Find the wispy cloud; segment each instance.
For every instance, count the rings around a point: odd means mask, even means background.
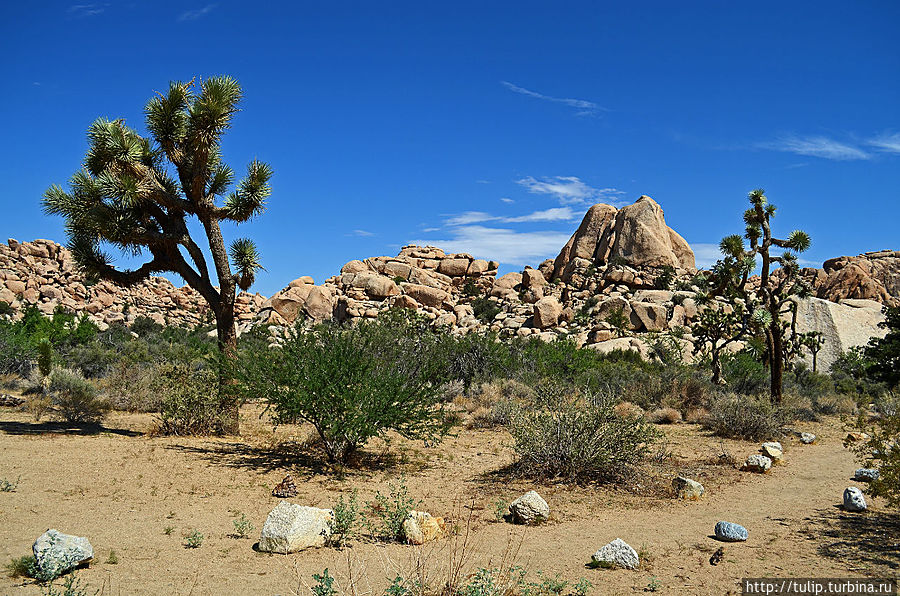
[[[358,229],[354,229],[349,235],[361,237],[370,237],[375,235],[374,233],[366,230]]]
[[[468,211],[461,214],[453,216],[446,220],[444,224],[451,226],[458,226],[497,220],[497,217],[485,212],[475,211]]]
[[[475,225],[456,227],[446,239],[411,240],[410,244],[431,245],[438,246],[449,252],[467,252],[478,258],[493,259],[505,264],[520,266],[537,263],[544,259],[556,256],[560,249],[568,240],[572,232],[542,231],[520,232],[511,229],[497,228]]]
[[[67,13],[76,17],[85,17],[94,16],[103,13],[108,5],[109,4],[77,4],[71,6],[67,9]]]
[[[508,204],[512,204],[516,202],[512,199],[507,197],[503,197],[499,199],[501,201]]]
[[[502,85],[514,92],[534,98],[566,105],[578,109],[577,115],[595,115],[597,112],[609,110],[591,101],[569,98],[561,98],[547,95],[524,88],[507,81],[501,81]]]
[[[709,268],[724,256],[720,251],[718,244],[704,243],[688,243],[694,252],[696,265],[699,268]]]
[[[207,15],[216,8],[216,4],[209,4],[201,8],[185,11],[178,17],[177,21],[180,22],[191,21],[199,19]]]
[[[824,136],[801,136],[790,135],[781,137],[774,141],[758,144],[761,148],[838,161],[861,160],[871,159],[871,154],[855,145],[847,142],[843,142]]]
[[[595,188],[588,185],[575,176],[558,176],[538,179],[530,176],[516,181],[530,192],[537,194],[547,194],[553,196],[563,205],[569,205],[582,204],[594,201],[605,200],[613,204],[621,201],[620,196],[625,192],[614,188]]]
[[[891,153],[900,153],[900,133],[894,133],[892,134],[884,133],[869,140],[867,144],[881,151]]]
[[[552,222],[571,221],[578,218],[582,215],[576,212],[569,206],[541,210],[518,216],[498,216],[479,211],[470,211],[455,215],[444,221],[445,225],[453,227],[490,222],[513,223]]]

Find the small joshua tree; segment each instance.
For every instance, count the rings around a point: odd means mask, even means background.
[[[762,188],[749,193],[750,208],[744,212],[745,234],[727,236],[720,242],[720,249],[726,257],[719,268],[720,290],[733,298],[738,298],[743,302],[751,324],[763,337],[765,344],[765,358],[770,370],[770,389],[772,402],[780,403],[782,399],[783,373],[795,332],[796,306],[795,298],[808,296],[809,290],[800,278],[796,254],[807,250],[811,243],[809,235],[801,230],[795,230],[785,239],[778,239],[772,235],[770,223],[776,212],[776,206],[768,202]],[[759,287],[753,292],[748,286],[749,275],[755,267],[757,257],[760,261]],[[772,255],[773,249],[785,249],[780,255]],[[791,317],[789,322],[783,319],[787,314]],[[749,248],[744,245],[744,238],[749,242]]]
[[[826,341],[822,333],[817,331],[813,331],[798,335],[798,343],[809,351],[812,357],[812,368],[813,372],[817,372],[817,355],[824,345],[825,345]]]
[[[68,245],[77,263],[90,279],[102,278],[128,287],[157,272],[176,273],[204,298],[216,318],[219,349],[227,354],[236,347],[235,306],[236,288],[249,289],[261,264],[255,244],[247,238],[236,239],[227,249],[221,228],[221,222],[243,223],[263,212],[270,192],[271,167],[257,160],[250,162],[246,177],[235,185],[234,171],[222,161],[220,142],[238,108],[243,93],[237,81],[225,75],[200,82],[171,82],[167,94],[158,94],[146,104],[146,126],[151,136],[146,138],[120,120],[97,119],[88,129],[89,148],[82,169],[71,176],[69,192],[55,184],[45,192],[43,202],[46,213],[65,217]],[[135,270],[115,269],[110,256],[102,251],[105,244],[134,255],[149,253],[150,258]],[[205,238],[199,243],[192,237],[188,225],[192,217],[201,223]],[[229,403],[227,432],[237,432],[237,408]],[[201,245],[206,244],[213,261],[213,278]]]
[[[744,334],[746,329],[743,323],[743,309],[739,306],[732,309],[726,309],[721,303],[704,308],[699,314],[697,322],[692,326],[692,333],[696,339],[694,351],[699,352],[707,350],[710,357],[712,373],[711,382],[717,385],[725,384],[722,374],[721,355],[728,345],[739,340]]]

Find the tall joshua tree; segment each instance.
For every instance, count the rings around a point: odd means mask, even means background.
[[[145,138],[119,120],[97,119],[88,129],[89,148],[82,169],[71,176],[69,192],[55,184],[45,192],[43,202],[46,213],[64,216],[69,249],[86,275],[130,286],[157,272],[177,273],[204,298],[216,318],[219,350],[227,353],[237,345],[234,308],[237,287],[248,290],[261,266],[258,252],[251,239],[235,239],[227,249],[221,228],[221,222],[243,223],[264,211],[270,192],[269,180],[273,172],[267,164],[254,160],[249,164],[246,177],[235,185],[235,174],[221,159],[220,142],[238,108],[243,93],[236,80],[224,75],[200,82],[171,82],[167,93],[152,98],[145,107],[146,125],[151,137]],[[134,255],[149,254],[147,261],[134,270],[116,269],[110,256],[102,250],[105,243]],[[196,241],[189,232],[188,223],[194,217],[202,226],[206,240]],[[212,258],[213,278],[201,245],[205,243]],[[228,431],[236,431],[236,408],[229,426]]]
[[[721,250],[737,275],[723,276],[730,288],[731,295],[741,298],[749,315],[751,324],[764,336],[766,350],[765,355],[770,371],[772,401],[779,404],[782,399],[782,388],[786,357],[786,347],[791,340],[784,335],[794,333],[793,321],[796,316],[796,303],[793,298],[808,296],[809,290],[800,278],[796,254],[807,250],[811,243],[809,235],[802,230],[795,230],[785,239],[774,238],[771,231],[770,221],[776,212],[776,207],[768,201],[762,188],[749,193],[750,208],[744,212],[745,234],[727,236],[720,243]],[[760,261],[760,274],[759,287],[752,292],[747,283],[758,257]],[[780,255],[771,254],[776,249],[785,249]],[[783,320],[785,315],[791,315],[791,322]],[[744,245],[744,238],[749,242],[749,248]]]

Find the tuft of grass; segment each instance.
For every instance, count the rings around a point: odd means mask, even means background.
[[[166,535],[170,535],[173,533],[174,529],[174,527],[172,526],[166,526],[164,529],[164,534]]]
[[[657,409],[649,413],[647,417],[649,421],[655,424],[675,424],[682,421],[682,414],[677,410],[670,407],[666,407]]]
[[[35,557],[32,554],[12,559],[6,564],[5,569],[9,577],[13,578],[24,577],[31,578],[36,576],[38,571]]]

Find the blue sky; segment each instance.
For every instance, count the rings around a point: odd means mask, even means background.
[[[812,235],[813,247],[804,257],[815,265],[833,256],[900,246],[900,2],[446,2],[78,2],[5,3],[0,11],[0,47],[4,60],[0,99],[2,237],[64,239],[61,220],[42,215],[39,197],[51,183],[64,183],[80,165],[86,148],[85,129],[97,116],[122,117],[142,131],[144,103],[171,80],[230,73],[242,83],[246,98],[223,145],[226,158],[238,172],[255,156],[274,166],[273,193],[267,214],[228,233],[256,238],[267,268],[254,288],[268,296],[302,274],[321,281],[350,259],[396,253],[401,245],[416,240],[503,261],[506,270],[555,256],[592,202],[628,203],[645,193],[662,203],[668,223],[693,245],[702,263],[715,258],[712,248],[723,235],[741,231],[746,192],[761,186],[779,207],[776,230],[782,234],[800,226]]]

